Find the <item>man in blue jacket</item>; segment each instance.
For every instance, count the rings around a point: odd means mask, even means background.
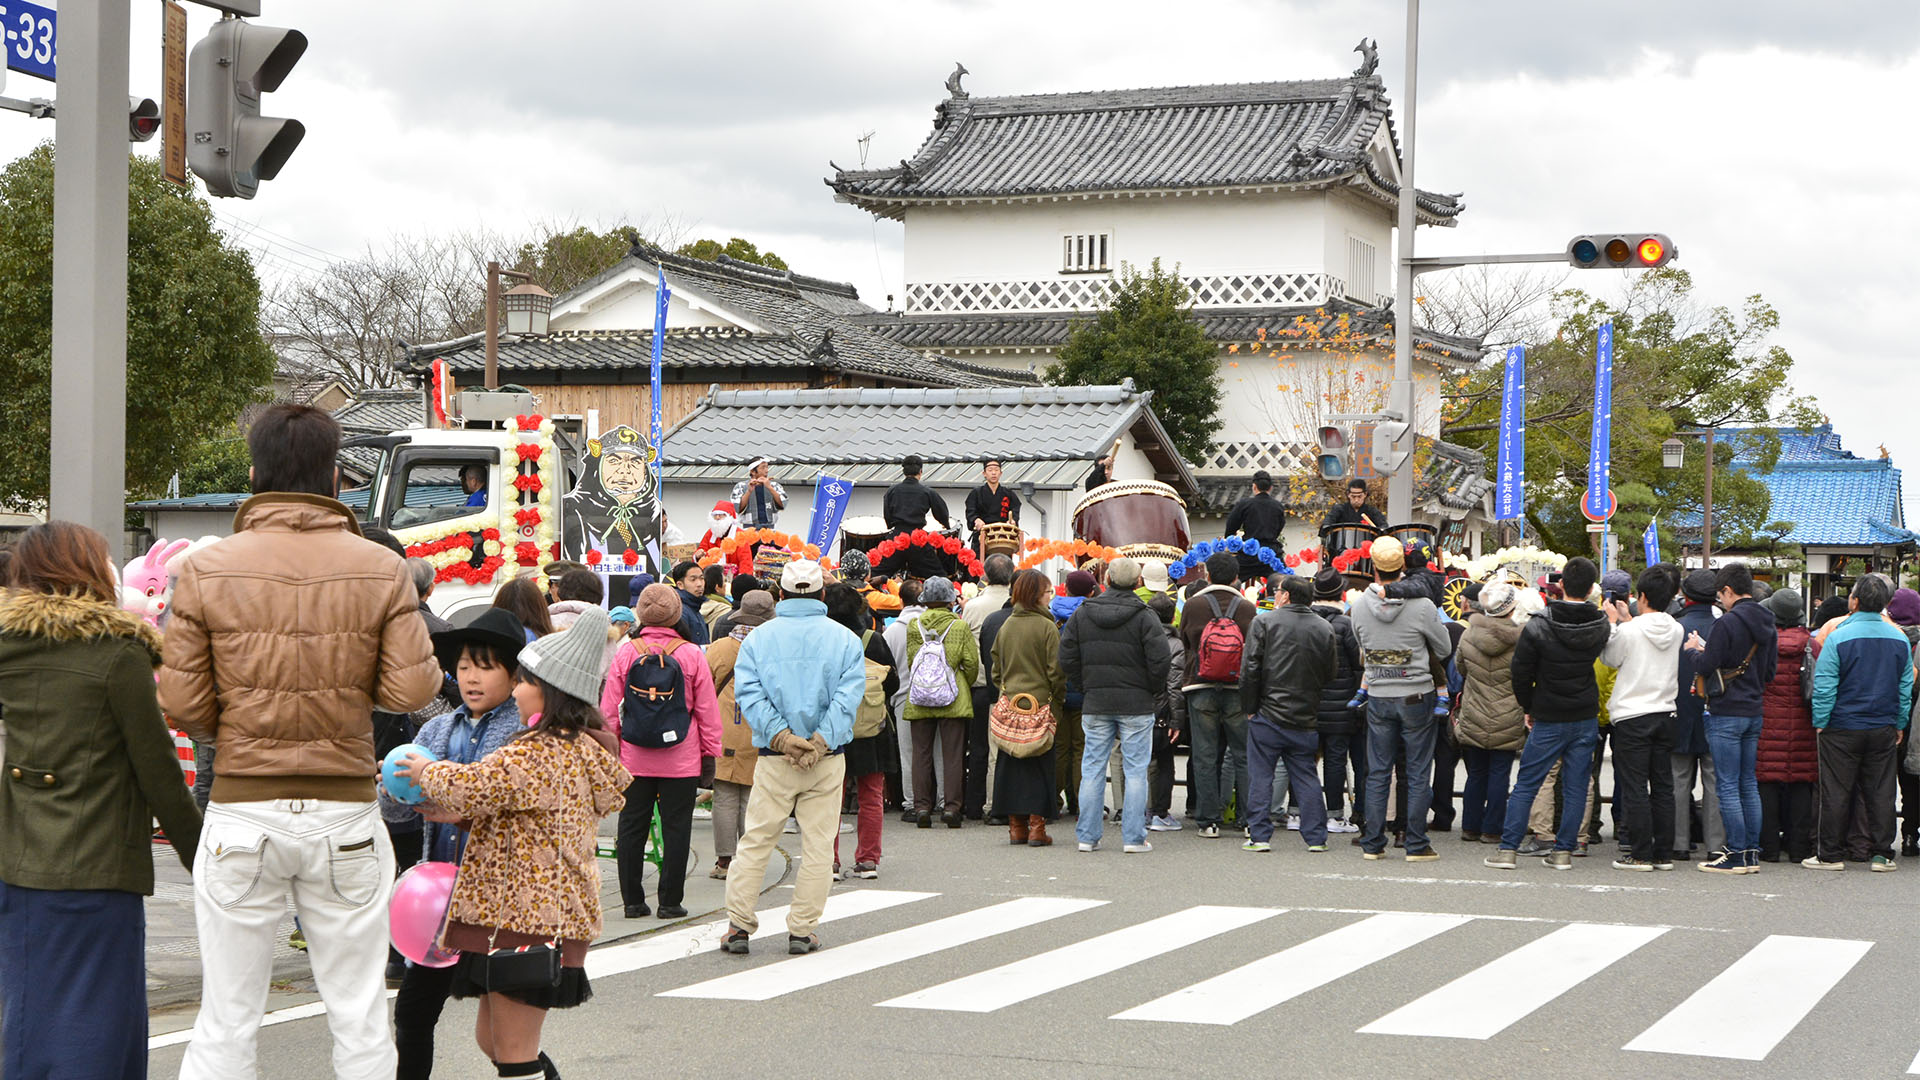
[[[1815,669],[1812,723],[1819,733],[1818,844],[1816,854],[1802,863],[1810,869],[1843,870],[1849,817],[1857,791],[1863,795],[1872,847],[1871,870],[1885,873],[1897,869],[1893,856],[1897,749],[1901,732],[1907,725],[1914,687],[1911,645],[1900,629],[1882,616],[1892,593],[1886,581],[1870,574],[1856,582],[1849,599],[1850,616],[1828,635]]]
[[[1699,865],[1702,871],[1729,874],[1758,873],[1761,810],[1755,771],[1764,691],[1775,675],[1777,626],[1770,611],[1754,599],[1751,573],[1745,563],[1732,563],[1716,571],[1716,600],[1725,612],[1703,640],[1698,631],[1690,633],[1685,645],[1696,653],[1696,671],[1705,677],[1707,696],[1706,736],[1712,758],[1726,840],[1726,852]]]
[[[851,740],[854,717],[865,690],[865,656],[861,639],[829,617],[821,600],[825,577],[817,561],[797,560],[786,564],[779,583],[784,598],[775,607],[776,617],[746,637],[735,667],[736,704],[760,753],[743,831],[728,876],[727,903],[731,924],[720,946],[727,953],[746,954],[758,921],[755,911],[769,856],[789,815],[797,821],[802,843],[802,861],[788,917],[789,954],[811,953],[821,946],[815,930],[832,883],[833,850],[845,775],[844,746]]]

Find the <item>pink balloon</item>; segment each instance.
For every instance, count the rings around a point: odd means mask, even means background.
[[[429,861],[417,864],[402,874],[395,884],[389,908],[390,938],[395,948],[408,959],[425,967],[442,968],[450,966],[458,960],[459,952],[440,949],[437,942],[448,911],[458,867],[455,863]]]

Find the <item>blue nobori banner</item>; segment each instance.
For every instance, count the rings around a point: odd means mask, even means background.
[[[1613,356],[1613,326],[1610,321],[1599,325],[1597,337],[1595,385],[1587,484],[1583,508],[1588,519],[1598,522],[1608,520],[1615,510],[1610,490],[1611,386]]]
[[[1502,406],[1499,432],[1495,519],[1504,520],[1519,517],[1525,512],[1525,347],[1517,345],[1508,350],[1504,364]]]

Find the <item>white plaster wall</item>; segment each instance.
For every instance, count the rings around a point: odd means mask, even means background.
[[[1121,261],[1144,267],[1158,256],[1168,269],[1177,264],[1189,275],[1260,271],[1328,272],[1344,277],[1344,246],[1336,266],[1326,263],[1327,196],[1318,192],[1233,196],[1116,198],[1003,204],[969,203],[911,208],[905,216],[905,281],[911,283],[1041,279],[1060,275],[1063,234],[1109,232],[1112,236],[1110,261],[1116,272]]]
[[[651,330],[654,324],[655,291],[652,281],[629,282],[593,300],[591,304],[566,311],[556,310],[551,317],[551,329],[556,330],[579,331],[614,330]],[[670,298],[668,308],[667,324],[670,329],[707,326],[724,327],[736,325],[731,321],[707,309],[700,297],[672,289],[672,280],[669,276]]]
[[[1391,294],[1393,290],[1393,220],[1389,208],[1335,189],[1326,194],[1324,259],[1330,273],[1344,281],[1349,279],[1348,237],[1353,236],[1372,244],[1375,250],[1374,273],[1370,292],[1351,288],[1351,293],[1370,305],[1376,296]]]

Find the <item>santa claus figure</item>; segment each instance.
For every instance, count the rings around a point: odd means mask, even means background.
[[[728,498],[718,499],[709,514],[709,529],[699,543],[699,549],[703,552],[722,546],[737,530],[738,522],[733,503]],[[729,566],[733,575],[751,574],[753,570],[753,555],[750,544],[737,544],[731,554],[726,555],[724,560]]]

